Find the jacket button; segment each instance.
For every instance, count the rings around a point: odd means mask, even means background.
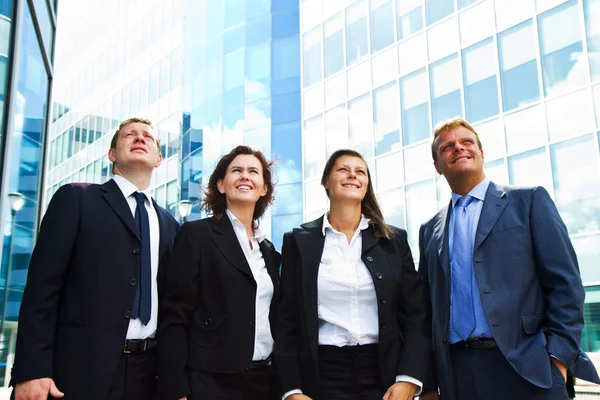
[[[124,313],[124,317],[127,319],[131,318],[131,311],[127,311]]]
[[[135,286],[137,282],[138,281],[134,278],[132,278],[129,282],[130,286]]]
[[[380,280],[382,279],[382,274],[379,272],[376,273],[376,278]]]
[[[248,324],[251,325],[254,323],[251,321],[249,321]]]
[[[372,262],[373,261],[373,257],[369,256],[367,258],[366,256],[366,260],[369,262]]]
[[[211,318],[207,318],[204,322],[205,327],[206,326],[209,326],[210,325],[212,321]]]
[[[140,251],[140,248],[136,248],[133,250],[133,254],[137,254],[136,255],[140,253],[141,249]]]
[[[445,337],[442,341],[443,343],[447,343],[447,339]]]
[[[381,328],[385,330],[387,327],[387,326],[384,322],[381,326]]]
[[[380,304],[386,304],[386,299],[385,298],[381,298],[380,302],[382,303]]]

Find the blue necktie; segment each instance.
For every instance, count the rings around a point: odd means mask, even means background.
[[[463,340],[467,339],[475,327],[475,319],[472,294],[472,267],[473,245],[471,234],[471,217],[467,208],[473,199],[472,196],[467,195],[458,199],[454,211],[454,234],[453,239],[451,268],[452,268],[451,284],[452,296],[452,317],[453,329]]]
[[[151,315],[151,265],[150,232],[148,213],[145,206],[146,194],[139,192],[135,192],[134,195],[137,202],[137,206],[135,216],[135,220],[142,243],[140,268],[132,312],[132,316],[134,319],[139,317],[145,326],[149,323]]]

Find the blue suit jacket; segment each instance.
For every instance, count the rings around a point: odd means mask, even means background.
[[[552,381],[549,353],[564,363],[574,376],[600,383],[598,375],[592,363],[578,347],[584,322],[583,315],[584,293],[575,252],[570,241],[566,227],[547,191],[543,187],[521,188],[495,185],[492,181],[487,191],[476,233],[473,257],[473,266],[487,322],[502,353],[513,367],[524,379],[541,388],[550,388]],[[420,257],[419,272],[425,284],[427,306],[430,318],[435,371],[430,378],[430,384],[439,386],[443,399],[455,399],[448,341],[450,298],[450,283],[448,239],[449,205],[420,227],[419,237]]]

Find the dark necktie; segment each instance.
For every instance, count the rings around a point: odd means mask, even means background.
[[[149,217],[145,206],[146,194],[139,192],[135,192],[134,195],[137,202],[137,206],[135,216],[135,220],[142,243],[141,252],[141,258],[139,274],[139,278],[137,283],[133,309],[132,310],[132,316],[134,319],[139,317],[145,326],[150,321],[152,304],[151,299],[151,253],[150,236]]]
[[[472,287],[472,266],[473,244],[471,236],[471,217],[467,208],[473,199],[472,196],[467,195],[458,199],[454,209],[454,230],[451,267],[452,271],[451,283],[452,297],[452,317],[453,329],[463,340],[467,339],[475,327],[475,320],[473,304]]]

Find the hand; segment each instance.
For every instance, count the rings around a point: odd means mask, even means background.
[[[411,400],[418,388],[418,386],[414,384],[407,382],[397,382],[391,386],[384,395],[383,400]]]
[[[187,400],[187,397],[183,397],[178,400]]]
[[[15,384],[15,400],[46,400],[50,394],[53,398],[60,398],[64,397],[64,393],[60,392],[51,378],[41,378],[22,382]]]
[[[293,394],[285,398],[285,400],[311,400],[313,399],[307,396],[308,395],[300,394]]]
[[[553,357],[550,357],[551,360],[559,370],[566,383],[567,380],[567,368],[557,359]]]
[[[439,400],[439,396],[437,392],[435,391],[429,391],[425,393],[423,393],[419,396],[419,400]]]

